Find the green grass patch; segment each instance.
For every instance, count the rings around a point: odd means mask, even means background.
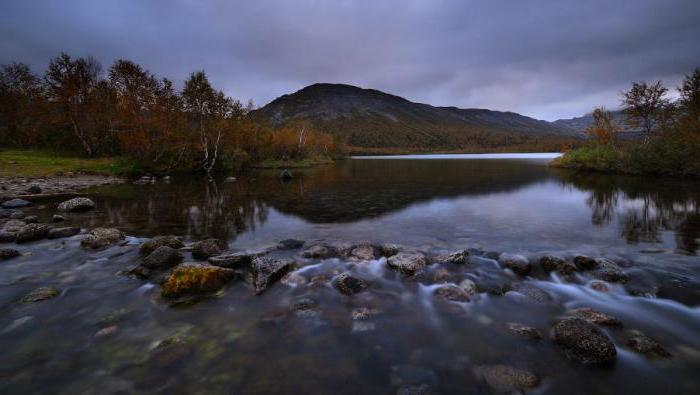
[[[325,157],[319,157],[315,158],[310,158],[299,160],[267,160],[251,166],[255,168],[268,169],[293,168],[307,168],[315,166],[332,164],[335,160]]]
[[[45,151],[21,150],[0,150],[0,176],[35,177],[43,177],[72,172],[79,173],[119,176],[126,175],[134,171],[133,165],[121,158],[99,158],[91,159],[71,157]]]

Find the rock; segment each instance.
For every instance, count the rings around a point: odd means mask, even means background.
[[[597,325],[608,326],[620,326],[622,325],[621,321],[616,318],[612,316],[592,309],[593,308],[584,307],[571,310],[570,313],[576,317],[583,319],[589,322]]]
[[[574,264],[575,264],[585,270],[593,270],[597,268],[598,267],[598,263],[596,259],[586,256],[579,255],[579,256],[574,257]]]
[[[547,304],[553,302],[553,298],[546,292],[540,288],[532,284],[528,283],[520,283],[515,285],[513,289],[514,291],[524,295],[526,302],[534,304]]]
[[[20,219],[24,218],[24,213],[22,210],[18,209],[4,209],[0,208],[0,218]]]
[[[443,267],[436,269],[433,275],[433,281],[436,283],[441,283],[452,282],[454,276],[453,275],[450,271]]]
[[[465,290],[458,286],[454,284],[446,284],[438,287],[434,290],[434,295],[448,301],[459,302],[464,302],[469,301],[469,296]]]
[[[280,241],[277,248],[283,250],[297,249],[303,247],[306,241],[294,239],[286,239],[281,241]]]
[[[226,177],[224,180],[225,183],[231,183],[237,181],[236,177],[228,176],[230,177]]]
[[[288,181],[292,179],[293,177],[292,173],[289,170],[285,169],[281,171],[279,175],[279,178],[284,181]]]
[[[517,274],[523,276],[528,275],[532,268],[530,263],[527,258],[521,255],[515,254],[505,253],[499,254],[498,260],[500,264]]]
[[[295,272],[288,273],[280,279],[280,282],[285,285],[295,287],[304,285],[308,283],[308,280],[303,276]]]
[[[476,283],[470,279],[464,279],[459,283],[459,287],[463,289],[468,296],[473,296],[478,294],[478,289]]]
[[[12,209],[24,207],[32,205],[31,204],[31,202],[21,199],[13,199],[5,201],[1,204],[2,208],[8,209]]]
[[[396,395],[436,395],[437,393],[430,385],[426,384],[410,384],[408,385],[404,385],[398,388]]]
[[[167,246],[174,249],[179,249],[184,247],[183,243],[180,239],[175,236],[171,235],[166,235],[162,236],[157,236],[153,238],[142,243],[139,248],[139,252],[144,255],[147,255],[151,253],[161,246]]]
[[[53,228],[48,231],[47,238],[52,239],[70,237],[76,235],[80,232],[80,228],[74,227],[62,227],[58,228]]]
[[[159,247],[143,259],[143,266],[150,269],[165,269],[176,265],[183,260],[182,254],[177,250],[168,246],[164,245]]]
[[[352,295],[360,292],[367,288],[368,284],[363,280],[359,278],[355,277],[349,272],[344,272],[335,277],[332,281],[332,285],[340,292],[346,295]]]
[[[46,225],[42,224],[31,223],[24,226],[17,232],[15,240],[17,243],[21,243],[33,241],[42,239],[46,237],[50,228]]]
[[[18,219],[12,219],[7,221],[3,224],[2,229],[3,231],[11,233],[15,233],[19,231],[19,230],[27,224],[23,221]]]
[[[61,293],[55,288],[51,287],[40,287],[35,289],[21,299],[21,303],[32,303],[39,302],[54,298]]]
[[[332,250],[325,246],[321,245],[313,245],[306,249],[302,253],[303,258],[309,258],[324,259],[329,258],[335,255]]]
[[[127,274],[132,275],[138,278],[145,279],[149,278],[151,274],[151,270],[141,265],[138,265],[126,271]]]
[[[91,199],[83,197],[76,197],[63,202],[58,205],[58,210],[68,212],[84,211],[92,209],[95,207],[95,203]]]
[[[238,253],[227,254],[214,256],[209,258],[208,261],[210,264],[221,267],[230,268],[237,268],[246,266],[250,265],[252,261],[256,254],[252,254],[244,252],[236,252]]]
[[[629,276],[621,270],[611,269],[606,268],[604,269],[600,269],[593,272],[592,271],[592,275],[596,278],[605,281],[615,283],[625,283],[629,280]]]
[[[534,340],[538,340],[542,338],[542,334],[538,329],[531,327],[518,323],[507,323],[507,327],[511,332],[523,337]]]
[[[6,243],[7,242],[14,242],[16,238],[16,232],[14,232],[0,231],[0,242]]]
[[[52,218],[52,222],[57,223],[57,222],[61,222],[65,221],[65,217],[64,216],[55,214]]]
[[[96,332],[94,336],[98,338],[103,337],[109,336],[115,334],[118,330],[118,326],[114,325],[115,326],[110,326],[103,328]]]
[[[423,254],[416,252],[400,252],[395,255],[390,256],[387,260],[387,265],[391,268],[405,275],[410,276],[414,275],[426,267],[427,263],[425,256]]]
[[[608,336],[595,325],[581,318],[567,318],[560,321],[553,327],[550,335],[553,341],[564,348],[568,357],[579,361],[585,364],[611,364],[615,362],[617,354],[614,344]]]
[[[505,365],[489,365],[477,367],[475,371],[476,376],[484,381],[493,389],[500,392],[518,392],[537,387],[540,383],[540,379],[536,375],[531,372]]]
[[[310,298],[301,298],[294,303],[292,304],[291,309],[295,311],[309,310],[314,309],[317,307],[318,303],[314,300]]]
[[[0,248],[0,260],[6,260],[21,256],[20,252],[14,249],[6,248]]]
[[[255,289],[255,293],[259,294],[263,292],[271,285],[282,278],[286,274],[295,268],[296,265],[294,261],[285,259],[275,259],[267,257],[256,257],[251,264],[253,279],[253,284]]]
[[[104,248],[114,243],[124,240],[125,236],[122,232],[115,228],[95,228],[89,232],[85,238],[81,242],[81,246],[86,247],[84,248],[99,249]]]
[[[375,250],[373,246],[366,244],[355,246],[350,252],[351,257],[354,257],[363,260],[372,260],[376,258]]]
[[[212,293],[217,291],[237,275],[234,270],[201,263],[184,263],[174,268],[163,285],[161,291],[161,295],[166,298],[174,298],[187,295],[192,295]]]
[[[42,190],[40,186],[35,184],[33,185],[31,185],[27,190],[28,193],[31,194],[41,194],[42,192]]]
[[[666,349],[653,339],[638,331],[633,331],[627,341],[627,345],[635,351],[648,357],[653,359],[668,358],[672,356]]]
[[[561,258],[554,256],[548,255],[540,258],[540,265],[547,273],[555,271],[564,274],[571,274],[577,271],[576,265]]]
[[[366,320],[375,315],[380,314],[380,310],[375,309],[366,307],[360,307],[352,310],[351,315],[352,320]]]
[[[590,288],[600,292],[610,292],[611,290],[610,286],[605,282],[603,281],[594,280],[589,283]]]
[[[441,264],[465,264],[469,257],[469,252],[466,250],[461,250],[437,255],[432,258],[432,263]]]
[[[205,260],[215,255],[219,255],[228,248],[228,243],[224,241],[219,239],[211,238],[212,239],[207,239],[197,242],[192,245],[192,254],[193,258],[200,260]]]
[[[387,258],[397,254],[402,251],[404,247],[400,245],[392,243],[383,243],[378,248],[380,255]]]
[[[31,223],[38,223],[39,221],[38,217],[35,215],[31,215],[33,216],[27,216],[22,219],[28,224]]]

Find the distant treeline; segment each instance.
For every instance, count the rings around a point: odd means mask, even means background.
[[[204,71],[193,72],[185,81],[181,90],[175,88],[173,82],[165,78],[159,78],[141,66],[129,60],[116,60],[105,73],[99,62],[92,58],[74,58],[64,53],[50,61],[43,76],[35,75],[25,63],[14,63],[0,66],[0,146],[20,148],[45,149],[88,157],[125,156],[142,171],[197,171],[211,173],[269,159],[290,160],[321,156],[335,156],[342,153],[342,145],[329,134],[315,129],[303,122],[286,125],[282,130],[274,130],[246,116],[254,107],[251,101],[246,106],[213,87]]]
[[[668,88],[660,81],[652,84],[644,82],[634,82],[629,90],[621,94],[621,101],[624,126],[615,120],[612,113],[601,107],[593,111],[593,124],[586,130],[590,140],[585,146],[571,151],[557,160],[555,164],[566,167],[639,174],[656,174],[700,177],[700,68],[696,68],[693,72],[685,77],[681,85],[677,89],[679,100],[671,101],[668,97]],[[643,138],[635,141],[620,141],[619,136],[622,126],[641,131]]]

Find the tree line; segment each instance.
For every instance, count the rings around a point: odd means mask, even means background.
[[[330,134],[317,130],[303,122],[288,124],[281,131],[274,130],[248,116],[254,108],[252,101],[245,105],[214,87],[204,71],[193,72],[184,82],[182,89],[177,89],[171,80],[158,77],[131,60],[117,59],[105,72],[98,61],[90,57],[75,58],[64,53],[50,60],[43,76],[36,75],[25,63],[14,63],[0,66],[0,146],[54,150],[88,157],[125,156],[147,171],[198,171],[210,173],[268,159],[287,160],[319,156],[334,156],[342,153],[342,145]]]

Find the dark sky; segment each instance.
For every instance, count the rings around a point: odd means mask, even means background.
[[[339,82],[374,88],[429,104],[509,110],[548,120],[581,115],[598,105],[617,106],[620,91],[636,80],[662,80],[674,88],[682,77],[700,64],[700,0],[658,0],[444,1],[260,0],[234,1],[174,0],[149,1],[141,0],[99,1],[95,0],[1,0],[0,5],[0,63],[23,60],[42,73],[49,59],[63,51],[75,56],[96,56],[106,67],[116,58],[132,59],[157,74],[181,82],[191,71],[204,69],[218,88],[243,101],[251,98],[259,105],[315,82]]]

